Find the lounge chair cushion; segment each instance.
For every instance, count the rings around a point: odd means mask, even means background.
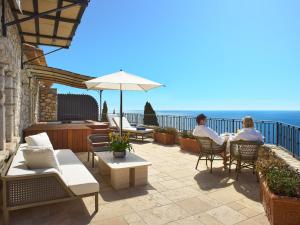
[[[151,133],[155,130],[152,129],[138,130],[136,128],[132,127],[133,128],[124,128],[123,131],[124,131],[140,134],[146,134]]]
[[[123,129],[124,129],[131,128],[129,129],[134,128],[136,130],[135,128],[131,126],[126,117],[122,117],[122,121],[123,123],[122,125]],[[120,128],[120,117],[114,117],[113,120],[118,128],[119,130]]]
[[[55,153],[54,155],[54,150],[48,147],[30,146],[27,147],[27,148],[22,151],[25,160],[25,164],[31,169],[39,169],[50,168],[54,168],[60,171],[58,162]]]
[[[99,185],[95,178],[92,175],[88,170],[71,150],[65,149],[63,150],[55,150],[55,153],[58,160],[61,173],[63,179],[67,185],[73,192],[74,194],[79,195],[94,193],[99,191]]]
[[[52,149],[53,149],[53,147],[49,138],[46,132],[43,132],[38,134],[25,137],[25,139],[26,143],[30,146],[39,146],[48,147]]]
[[[26,164],[22,151],[26,148],[27,144],[22,144],[16,154],[8,171],[7,176],[15,176],[28,175],[43,174],[56,173],[60,176],[62,180],[71,190],[75,195],[80,195],[94,193],[99,191],[99,185],[95,178],[91,174],[88,170],[71,150],[53,150],[56,156],[59,164],[60,172],[56,168],[36,169],[29,169]]]
[[[107,119],[109,123],[109,127],[114,128],[116,128],[116,125],[114,121],[113,122],[113,118],[116,116],[113,114],[107,114]]]

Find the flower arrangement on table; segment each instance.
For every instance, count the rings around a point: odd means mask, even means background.
[[[133,148],[129,140],[129,133],[125,134],[121,136],[119,133],[110,133],[109,135],[110,141],[109,146],[110,151],[112,151],[115,158],[124,158],[126,155],[126,151],[132,152]]]

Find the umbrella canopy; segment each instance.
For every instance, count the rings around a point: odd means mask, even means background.
[[[118,72],[106,75],[84,82],[86,85],[88,89],[99,90],[120,90],[120,118],[123,114],[122,93],[123,90],[138,91],[147,91],[157,87],[164,86],[162,84],[155,82],[152,81],[120,70]],[[122,131],[123,125],[122,120],[121,118],[120,121],[120,132],[122,135]]]
[[[88,89],[103,90],[121,90],[142,91],[147,91],[154,88],[159,87],[164,85],[129,73],[125,72],[121,70],[121,71],[103,76],[87,81],[85,83]]]

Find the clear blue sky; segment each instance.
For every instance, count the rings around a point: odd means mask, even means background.
[[[278,0],[147,0],[91,0],[77,31],[70,49],[61,51],[47,56],[48,65],[92,76],[98,76],[117,71],[121,68],[125,71],[139,75],[164,84],[165,88],[156,89],[147,93],[139,92],[125,92],[124,97],[124,110],[142,109],[146,101],[150,101],[155,109],[199,110],[204,109],[226,109],[230,110],[247,109],[253,110],[264,109],[296,110],[300,108],[300,1]],[[118,91],[105,91],[103,97],[108,102],[109,110],[118,109],[119,101]],[[71,88],[55,84],[60,93],[88,93],[97,96],[95,92]]]

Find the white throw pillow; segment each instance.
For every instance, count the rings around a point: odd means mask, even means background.
[[[25,140],[29,147],[30,146],[35,146],[48,147],[53,150],[53,147],[49,138],[46,132],[45,132],[25,137]]]
[[[47,146],[43,147],[39,146],[28,146],[27,148],[23,150],[23,154],[25,161],[25,163],[29,169],[37,169],[54,168],[58,170],[60,172],[59,164],[54,152],[55,151]]]

